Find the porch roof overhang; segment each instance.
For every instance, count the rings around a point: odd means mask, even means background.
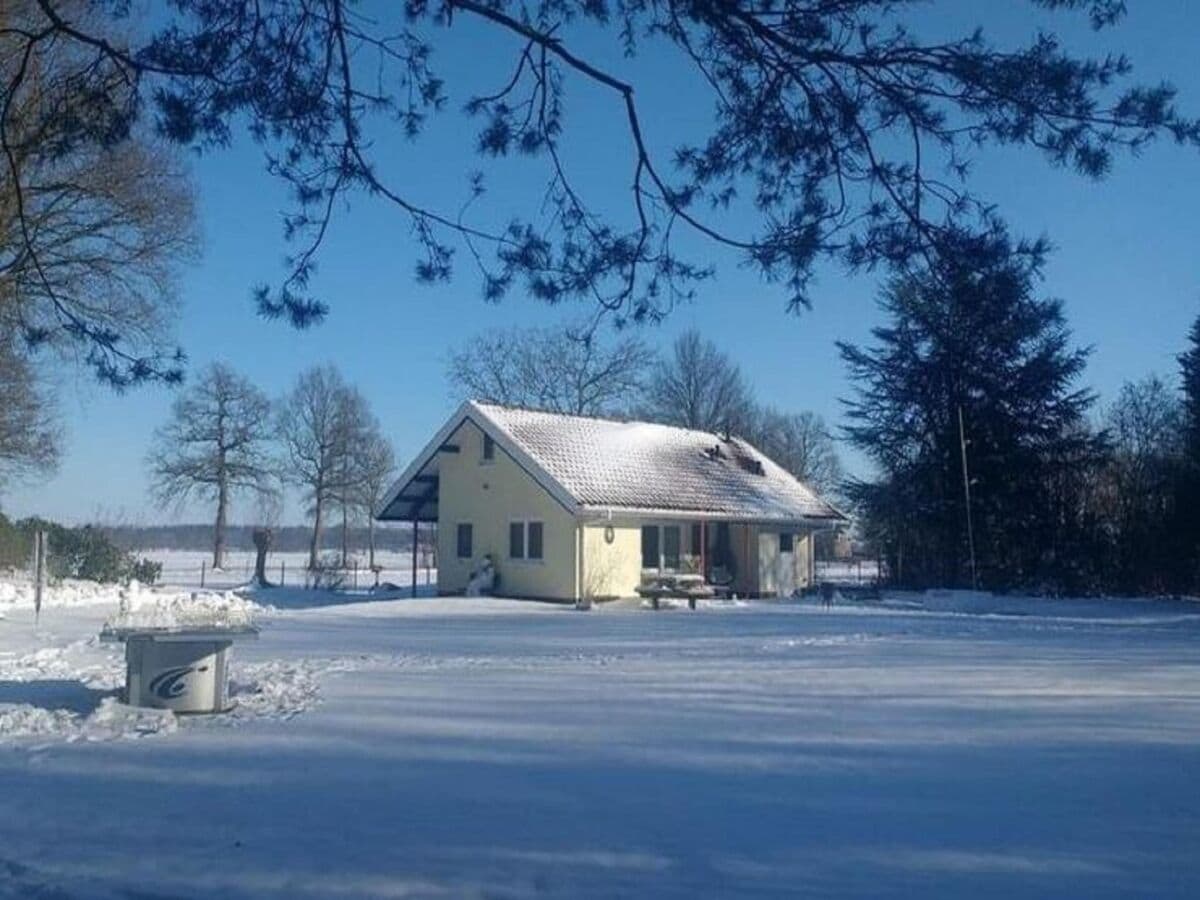
[[[439,478],[436,456],[399,488],[379,512],[378,519],[388,521],[427,522],[438,521],[438,500]]]
[[[830,516],[773,517],[749,516],[730,511],[606,506],[602,507],[582,507],[578,517],[584,522],[599,522],[613,520],[672,520],[694,522],[727,522],[735,524],[764,525],[774,527],[819,530],[835,528],[849,524],[849,518],[841,514]]]

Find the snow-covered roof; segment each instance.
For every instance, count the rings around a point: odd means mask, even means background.
[[[736,438],[729,440],[712,433],[644,422],[572,416],[468,401],[458,411],[397,482],[381,506],[380,518],[404,518],[403,502],[413,495],[411,485],[419,478],[428,479],[440,446],[466,419],[474,422],[561,502],[578,514],[615,512],[725,518],[730,520],[793,523],[815,520],[842,521],[845,517],[814,491],[748,443]]]

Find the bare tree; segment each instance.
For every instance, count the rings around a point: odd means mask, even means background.
[[[1125,461],[1135,481],[1134,488],[1139,494],[1148,486],[1155,461],[1179,455],[1183,452],[1184,415],[1182,404],[1173,391],[1157,376],[1150,376],[1142,380],[1123,384],[1117,400],[1106,412],[1105,423],[1113,440],[1117,457]]]
[[[51,474],[55,469],[58,461],[60,437],[53,398],[40,379],[35,369],[13,340],[0,337],[0,490],[8,480]]]
[[[372,569],[375,565],[376,537],[375,530],[375,513],[390,485],[395,469],[394,453],[391,444],[380,432],[375,431],[358,450],[360,475],[354,495],[360,510],[366,517],[368,532],[368,564]]]
[[[447,367],[448,381],[462,397],[567,414],[594,416],[617,413],[626,409],[639,392],[653,355],[642,341],[627,336],[607,343],[599,336],[569,326],[549,329],[516,329],[480,335],[452,354]]]
[[[309,552],[309,570],[318,568],[324,517],[330,505],[336,501],[343,404],[347,386],[339,372],[333,366],[310,368],[301,374],[292,390],[284,399],[278,413],[278,429],[288,459],[283,478],[303,490],[313,521]]]
[[[81,44],[48,40],[25,45],[26,30],[43,19],[45,5],[87,27],[101,18],[94,5],[78,0],[41,4],[31,0],[11,0],[0,13],[0,53],[4,174],[0,179],[0,333],[21,334],[31,346],[50,345],[93,370],[103,380],[121,387],[151,377],[180,380],[181,354],[166,343],[175,310],[175,279],[179,264],[193,254],[196,244],[192,196],[186,173],[171,149],[131,127],[125,117],[136,100],[134,88]]]
[[[753,423],[754,405],[751,392],[737,365],[710,340],[704,339],[697,330],[691,329],[683,333],[674,343],[671,354],[654,366],[644,393],[642,414],[651,420],[683,427],[715,432],[737,433],[749,430]]]
[[[750,438],[763,452],[796,477],[824,494],[835,494],[842,477],[842,467],[834,441],[821,417],[811,412],[786,413],[772,407],[766,407],[758,410]]]
[[[373,518],[365,500],[368,480],[375,480],[381,477],[378,472],[385,449],[389,472],[391,467],[391,448],[382,436],[377,418],[373,415],[365,398],[357,388],[347,385],[341,392],[336,424],[334,477],[330,492],[331,499],[339,508],[341,515],[341,564],[344,569],[349,563],[349,528],[352,520],[356,520],[364,511],[373,530]]]
[[[1119,589],[1136,592],[1186,588],[1193,564],[1186,542],[1186,522],[1194,513],[1180,495],[1185,470],[1186,436],[1184,408],[1178,396],[1157,375],[1125,384],[1104,418],[1114,448],[1108,478],[1110,508],[1108,517],[1116,539],[1112,555]]]
[[[251,492],[259,496],[273,493],[275,464],[270,455],[269,400],[257,387],[225,365],[217,362],[206,369],[195,383],[175,399],[170,420],[156,431],[148,458],[153,492],[161,502],[180,504],[194,495],[216,501],[213,547],[213,568],[223,567],[226,529],[232,497],[239,492]]]

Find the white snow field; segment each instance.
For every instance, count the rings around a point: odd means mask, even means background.
[[[1195,603],[994,600],[972,615],[980,597],[893,598],[890,607],[796,604],[705,605],[695,612],[607,606],[589,611],[497,599],[402,599],[258,612],[261,639],[233,649],[234,714],[214,718],[129,711],[113,698],[122,676],[120,651],[94,639],[116,605],[50,606],[36,628],[28,606],[10,603],[0,624],[0,896],[72,898],[256,897],[573,898],[650,897],[1200,897],[1200,617]]]

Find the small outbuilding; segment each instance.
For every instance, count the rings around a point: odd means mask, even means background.
[[[437,524],[438,591],[444,594],[464,593],[472,575],[490,558],[498,577],[497,592],[507,596],[564,601],[633,597],[644,581],[668,574],[698,574],[728,592],[748,597],[789,595],[813,584],[813,533],[846,524],[846,517],[811,489],[745,441],[706,432],[643,422],[571,416],[467,401],[453,414],[394,484],[377,511],[380,520]]]

